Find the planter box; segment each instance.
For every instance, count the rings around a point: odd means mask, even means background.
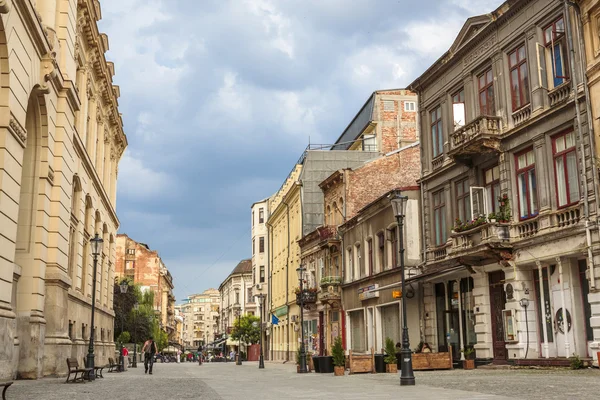
[[[333,373],[334,371],[333,358],[332,356],[321,356],[323,357],[319,357],[319,368],[321,373]]]
[[[375,373],[374,349],[371,349],[371,354],[361,354],[359,355],[353,354],[352,350],[349,351],[349,366],[350,374],[359,373]]]
[[[336,366],[335,368],[334,366],[334,376],[344,376],[345,374],[345,369],[344,367],[340,367]]]
[[[313,356],[312,358],[312,362],[314,367],[315,373],[320,373],[320,363],[319,359],[322,357],[318,356]]]
[[[389,373],[397,373],[398,371],[397,364],[386,364],[386,372]]]
[[[440,352],[436,353],[416,353],[412,354],[412,362],[413,370],[429,370],[448,369],[452,369],[452,356],[451,352]]]
[[[475,369],[475,360],[469,359],[465,360],[463,360],[463,369],[468,370]]]

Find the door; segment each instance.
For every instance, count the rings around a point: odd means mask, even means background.
[[[494,363],[501,363],[506,362],[508,354],[506,349],[504,340],[505,336],[502,318],[503,318],[502,311],[505,307],[506,300],[503,281],[504,281],[504,272],[500,271],[489,273],[490,291],[490,298],[492,337],[493,351],[493,357]]]
[[[322,356],[324,355],[325,345],[325,329],[324,312],[320,311],[322,312],[319,312],[319,355]]]

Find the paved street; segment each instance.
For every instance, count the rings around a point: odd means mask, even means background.
[[[541,399],[596,398],[600,392],[600,370],[570,371],[566,370],[490,370],[420,372],[416,374],[417,387],[400,387],[398,376],[389,374],[357,375],[335,378],[330,374],[314,374],[298,375],[294,365],[267,363],[265,370],[259,370],[256,363],[246,363],[242,366],[218,363],[201,365],[185,363],[180,364],[156,364],[153,376],[144,375],[143,368],[130,369],[125,373],[105,374],[105,378],[92,383],[64,384],[64,379],[47,379],[35,381],[18,381],[8,390],[8,399],[22,400],[39,399],[57,400],[118,399],[134,400],[169,399],[313,399],[332,398],[355,399],[381,399],[400,398],[404,400],[417,399],[481,399],[498,400],[517,399],[536,400]]]

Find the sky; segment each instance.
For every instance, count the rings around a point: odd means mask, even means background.
[[[157,251],[173,276],[177,302],[211,287],[217,288],[240,260],[251,257],[250,205],[275,193],[309,143],[333,143],[374,90],[406,87],[448,49],[468,17],[485,13],[499,6],[502,0],[249,0],[102,0],[101,30],[110,36],[107,60],[115,62],[114,84],[121,86],[119,104],[129,145],[119,165],[117,212],[121,225],[119,231]]]

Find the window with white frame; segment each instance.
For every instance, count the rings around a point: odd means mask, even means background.
[[[554,165],[556,176],[556,187],[558,206],[563,207],[574,204],[579,201],[580,195],[578,177],[577,159],[575,133],[572,131],[558,135],[553,138],[553,147]]]
[[[565,29],[563,16],[562,16],[556,20],[545,28],[544,29],[544,44],[546,51],[546,60],[550,65],[551,67],[549,72],[551,72],[550,81],[554,87],[559,86],[568,80],[568,61],[566,48]]]
[[[347,261],[348,265],[347,265],[349,281],[353,281],[354,280],[354,276],[353,257],[353,253],[352,248],[348,248],[347,251]]]
[[[405,101],[404,104],[404,111],[407,112],[415,112],[416,110],[416,102],[412,101]]]
[[[519,211],[519,215],[520,221],[538,215],[537,189],[534,150],[531,148],[515,155],[517,182],[517,188]]]

